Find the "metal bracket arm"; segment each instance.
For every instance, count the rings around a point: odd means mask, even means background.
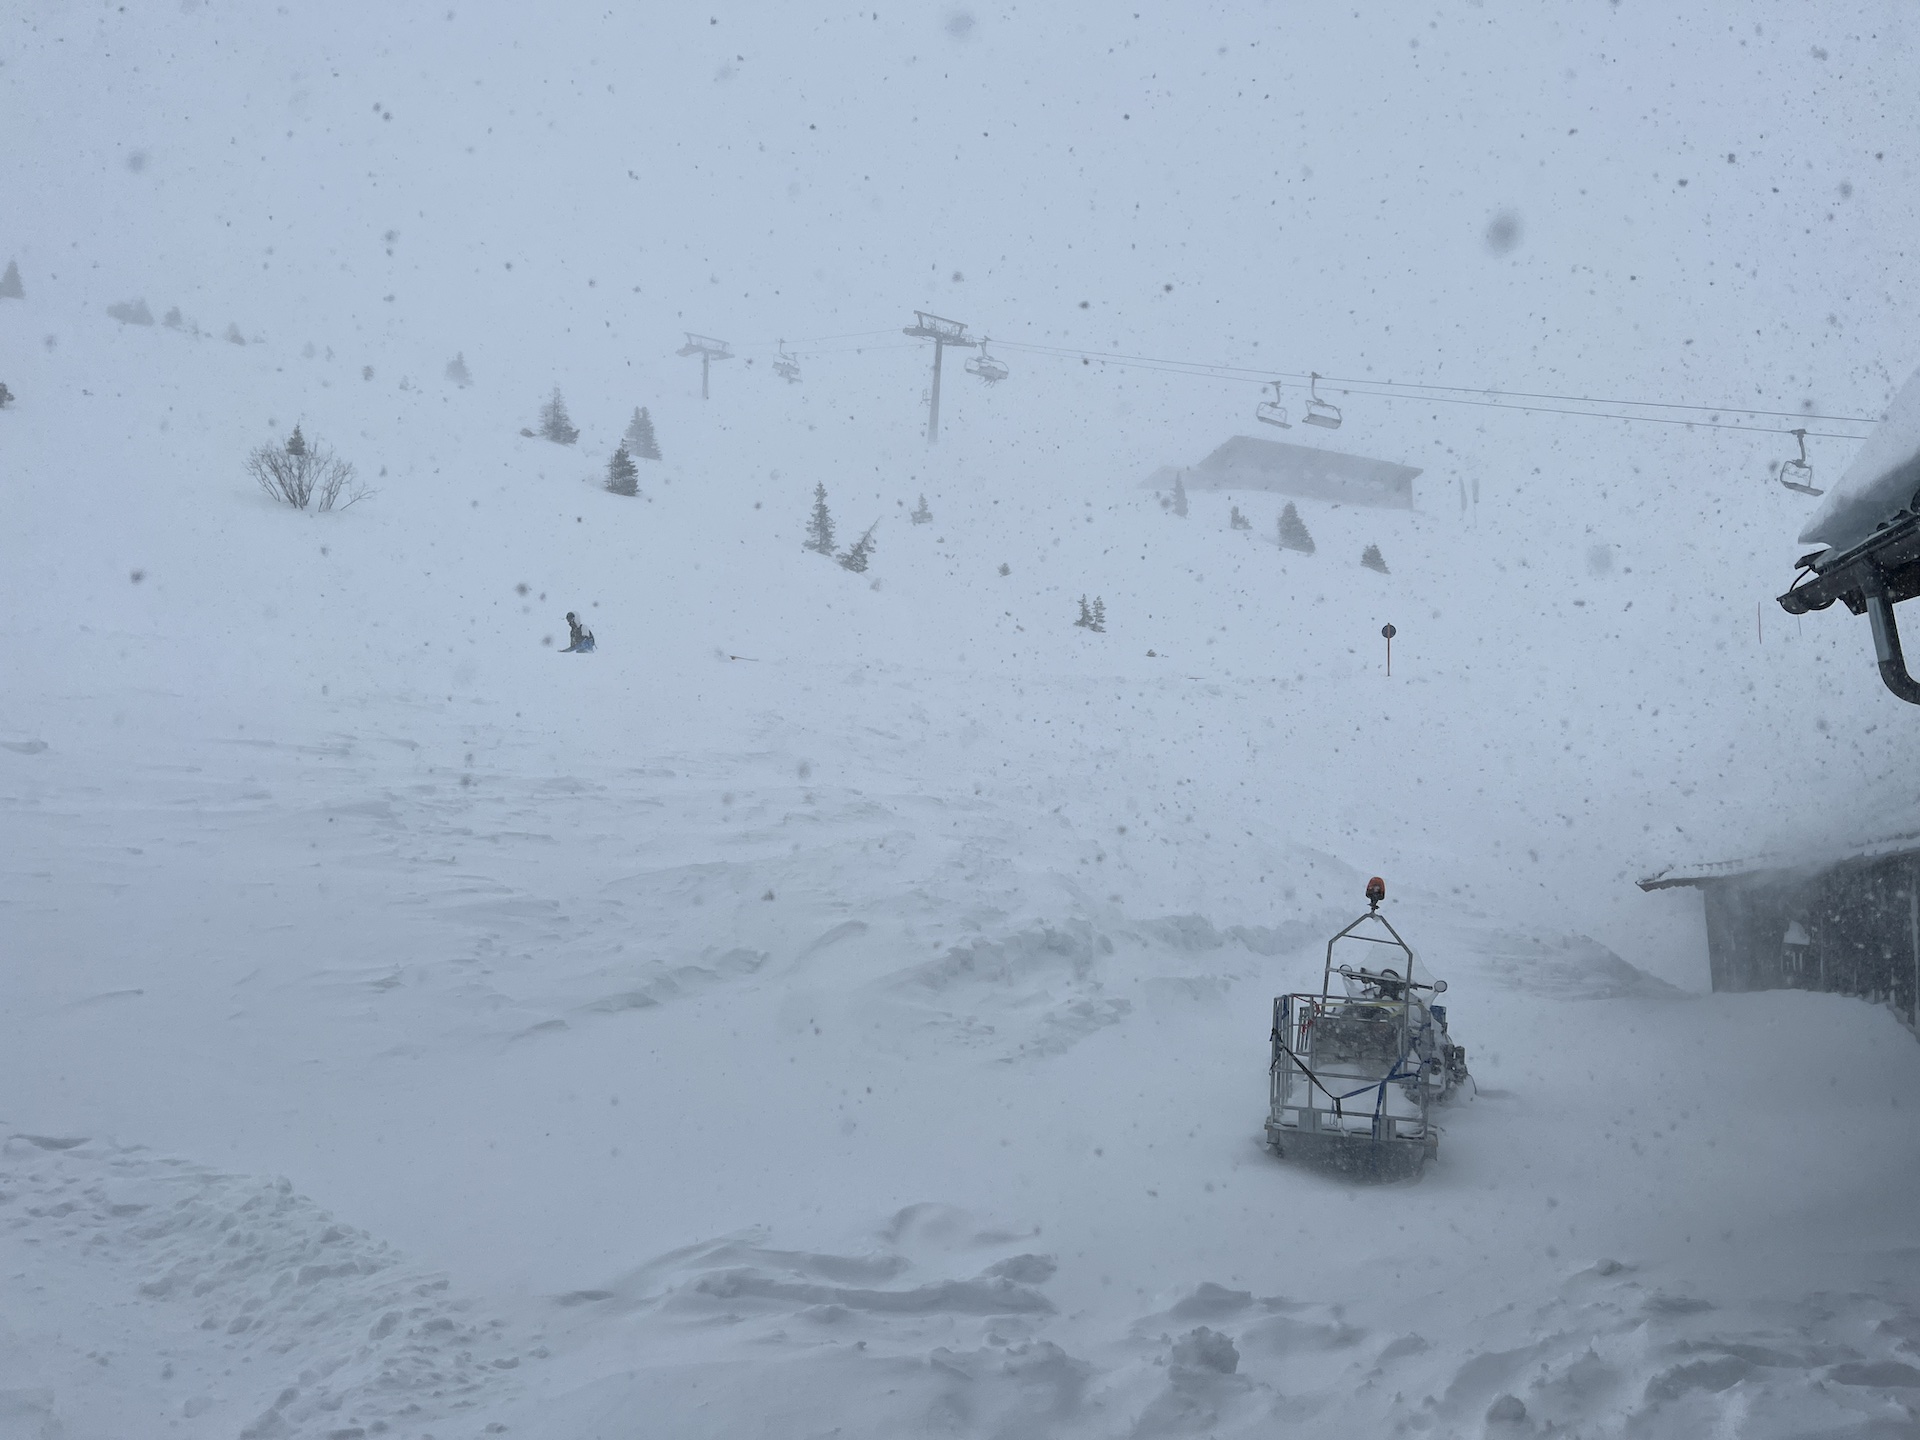
[[[1908,704],[1920,705],[1920,685],[1908,671],[1902,648],[1892,601],[1882,580],[1876,575],[1875,580],[1880,582],[1862,588],[1872,631],[1878,669],[1886,688]]]

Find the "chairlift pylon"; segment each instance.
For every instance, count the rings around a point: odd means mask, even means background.
[[[1282,385],[1280,381],[1269,382],[1273,393],[1273,400],[1262,400],[1256,407],[1256,419],[1260,422],[1282,428],[1292,428],[1282,397]]]
[[[1784,487],[1800,493],[1816,497],[1825,494],[1824,490],[1813,485],[1813,470],[1806,456],[1805,439],[1807,432],[1804,428],[1786,432],[1798,438],[1800,450],[1799,458],[1786,460],[1781,465],[1778,478]]]
[[[783,339],[778,344],[776,358],[772,365],[773,372],[789,383],[799,383],[801,379],[800,367],[796,357],[785,351]]]
[[[1011,373],[1005,364],[989,354],[986,348],[988,341],[984,336],[979,344],[979,353],[968,358],[965,365],[967,372],[978,377],[990,385],[997,384]]]
[[[1340,409],[1329,402],[1321,400],[1317,394],[1317,382],[1320,377],[1316,372],[1310,374],[1310,396],[1303,419],[1304,423],[1328,429],[1339,429],[1342,423],[1342,415]]]

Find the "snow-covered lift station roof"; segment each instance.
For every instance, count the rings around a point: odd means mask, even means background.
[[[1799,536],[1800,542],[1840,553],[1871,537],[1882,523],[1908,509],[1920,486],[1920,372],[1918,368],[1898,393],[1883,420],[1873,430],[1854,459]]]
[[[1826,609],[1839,599],[1855,614],[1867,614],[1871,622],[1877,664],[1885,686],[1901,700],[1920,705],[1920,683],[1907,669],[1893,608],[1900,601],[1920,594],[1920,374],[1918,370],[1900,391],[1889,410],[1800,537],[1802,542],[1822,547],[1800,560],[1801,576],[1778,601],[1791,615]]]

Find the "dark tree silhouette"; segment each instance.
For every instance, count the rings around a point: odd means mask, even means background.
[[[837,561],[843,568],[856,573],[862,573],[867,570],[869,557],[876,544],[874,537],[878,522],[876,520],[847,551],[836,557]]]
[[[1278,521],[1278,539],[1281,547],[1307,554],[1315,553],[1316,545],[1292,502],[1287,502]]]
[[[831,557],[834,552],[834,525],[826,501],[826,494],[823,483],[818,483],[816,487],[813,507],[804,548]]]
[[[630,457],[626,447],[623,443],[608,461],[605,488],[608,492],[627,497],[637,496],[637,468]]]

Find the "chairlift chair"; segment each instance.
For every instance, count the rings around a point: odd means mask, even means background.
[[[1270,382],[1274,397],[1271,401],[1262,400],[1256,408],[1256,419],[1260,422],[1282,428],[1292,428],[1285,405],[1282,401],[1282,386],[1280,381]]]
[[[785,351],[783,339],[779,344],[777,357],[772,366],[775,373],[789,383],[800,383],[801,373],[797,358]]]
[[[1799,440],[1800,456],[1782,463],[1779,473],[1779,481],[1784,487],[1799,493],[1817,497],[1824,494],[1824,490],[1813,485],[1813,470],[1806,456],[1805,441],[1806,429],[1798,429],[1788,432]]]
[[[984,336],[980,343],[979,353],[966,361],[965,370],[991,385],[1006,379],[1010,372],[1005,364],[987,352],[987,340]]]
[[[1310,396],[1303,421],[1307,424],[1330,429],[1339,429],[1342,423],[1342,416],[1339,408],[1319,398],[1317,394],[1317,382],[1319,378],[1317,372],[1310,375]]]

